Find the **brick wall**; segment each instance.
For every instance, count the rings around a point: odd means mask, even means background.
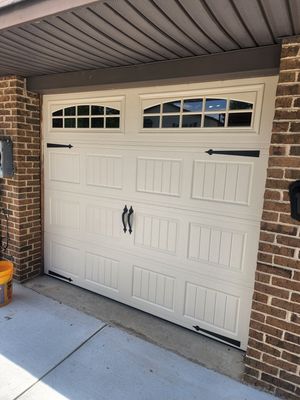
[[[262,219],[255,287],[250,326],[250,336],[246,360],[246,371],[245,380],[250,383],[261,387],[287,399],[300,399],[300,223],[290,218],[290,210],[288,188],[291,182],[300,179],[300,37],[295,37],[284,41],[282,46],[280,74],[276,97],[275,111],[270,150],[270,154],[265,193],[265,198]]]
[[[2,258],[12,258],[15,265],[15,279],[23,281],[39,274],[41,269],[41,244],[42,236],[41,232],[40,191],[40,101],[39,96],[26,90],[24,79],[12,76],[0,79],[0,135],[12,136],[14,151],[15,175],[10,179],[0,179],[0,208],[7,208],[10,214],[9,221],[10,244],[8,250],[0,254]],[[3,236],[5,232],[5,224],[2,216],[0,220],[0,235]]]

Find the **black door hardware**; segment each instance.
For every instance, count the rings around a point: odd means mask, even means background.
[[[125,218],[128,211],[128,209],[126,205],[125,206],[123,210],[122,216],[123,230],[125,234],[127,231]]]
[[[232,345],[238,347],[240,347],[241,344],[240,341],[235,340],[219,334],[203,329],[196,325],[192,327],[198,332],[202,332],[210,335],[211,336],[215,337]]]
[[[216,154],[225,155],[241,156],[248,157],[259,157],[260,155],[260,151],[258,150],[217,150],[209,149],[209,150],[205,152],[210,155]]]
[[[64,276],[53,271],[49,270],[48,273],[53,276],[56,277],[57,277],[61,279],[62,279],[66,280],[70,282],[74,281],[70,278]]]
[[[300,222],[300,180],[298,180],[290,184],[289,189],[290,202],[291,210],[291,217],[296,220]]]
[[[131,216],[134,212],[133,207],[132,209],[132,205],[129,210],[128,216],[128,220],[129,232],[131,235],[132,231],[132,225]]]
[[[47,148],[68,148],[70,149],[74,147],[71,144],[67,145],[63,144],[47,143]]]

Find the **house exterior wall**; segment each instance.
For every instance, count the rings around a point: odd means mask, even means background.
[[[245,381],[258,386],[289,399],[300,399],[300,227],[300,223],[291,219],[288,192],[289,184],[300,177],[300,36],[283,41],[280,73],[275,106],[276,108],[273,126],[260,239],[255,288],[251,316],[249,344],[246,358]],[[21,282],[40,274],[42,262],[41,197],[40,126],[40,99],[38,95],[27,91],[24,79],[13,76],[0,78],[0,135],[12,136],[14,147],[15,175],[10,179],[0,179],[0,207],[10,209],[9,223],[10,243],[8,251],[0,255],[3,259],[12,257],[15,265],[15,278]],[[4,221],[0,219],[0,232],[4,230]]]
[[[10,241],[8,250],[0,254],[0,258],[12,259],[15,267],[15,280],[24,281],[41,273],[41,244],[42,240],[41,219],[40,138],[40,99],[39,95],[26,91],[25,79],[13,76],[0,78],[0,136],[10,136],[13,141],[13,147],[15,174],[11,179],[0,179],[0,208],[9,209],[9,231]],[[0,221],[0,233],[2,237],[5,233],[5,221],[2,214]]]
[[[300,223],[290,217],[290,210],[288,188],[293,181],[300,179],[300,36],[283,40],[279,81],[276,94],[275,111],[271,141],[269,163],[265,190],[257,268],[250,326],[250,335],[246,360],[245,380],[249,383],[257,385],[278,395],[290,399],[300,399]]]

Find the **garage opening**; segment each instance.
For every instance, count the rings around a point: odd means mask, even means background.
[[[244,350],[247,345],[261,215],[277,77],[266,77],[206,83],[146,87],[44,96],[43,111],[45,214],[44,232],[46,273],[162,318]]]

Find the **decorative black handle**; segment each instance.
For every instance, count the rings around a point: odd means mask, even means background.
[[[129,232],[131,235],[132,231],[131,216],[134,212],[133,207],[132,209],[132,205],[129,210],[128,216],[128,220]]]
[[[125,206],[123,210],[122,216],[123,230],[125,234],[127,231],[125,217],[128,211],[128,209],[126,205]]]

